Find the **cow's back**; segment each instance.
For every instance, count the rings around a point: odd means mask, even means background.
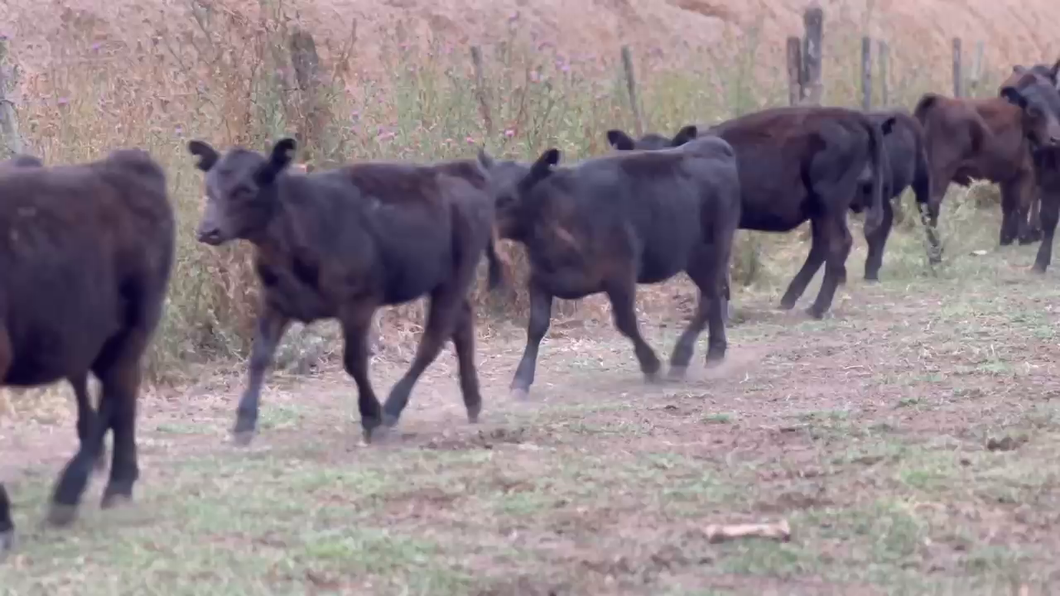
[[[628,251],[639,260],[639,283],[651,283],[666,279],[684,268],[690,251],[702,242],[704,211],[713,197],[711,174],[702,164],[719,158],[694,157],[681,148],[675,150],[632,152],[610,155],[596,163],[587,163],[577,169],[570,195],[578,201],[577,218],[584,234],[593,240],[591,245],[602,252]]]

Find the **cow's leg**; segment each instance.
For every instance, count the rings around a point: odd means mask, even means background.
[[[74,390],[78,416],[76,425],[79,442],[83,444],[87,439],[90,426],[97,415],[96,408],[92,405],[88,391],[88,376],[87,372],[69,377],[68,380]],[[105,445],[101,448],[99,457],[95,465],[96,470],[101,471],[106,468],[106,452]]]
[[[414,360],[406,373],[392,388],[383,406],[383,423],[390,427],[395,426],[408,402],[413,387],[426,368],[436,359],[446,341],[452,337],[455,330],[483,253],[487,249],[490,237],[488,220],[478,227],[472,222],[467,221],[458,216],[454,223],[456,236],[463,241],[457,248],[457,256],[452,276],[443,284],[431,292],[429,310],[424,331],[421,337]]]
[[[392,427],[396,425],[404,409],[407,405],[412,388],[425,370],[437,357],[446,341],[452,336],[458,316],[468,288],[467,284],[450,283],[431,293],[429,310],[424,331],[422,335],[413,361],[409,369],[393,387],[383,406],[383,420],[386,425]]]
[[[1060,192],[1050,192],[1044,189],[1040,190],[1040,216],[1042,231],[1041,243],[1036,258],[1033,270],[1044,274],[1051,262],[1051,257],[1055,232],[1060,214]]]
[[[1043,231],[1041,217],[1042,195],[1041,189],[1033,188],[1030,203],[1028,220],[1028,234],[1032,242],[1042,239]]]
[[[661,363],[652,349],[643,338],[639,330],[635,312],[635,293],[636,285],[634,276],[630,274],[619,280],[609,280],[605,285],[605,290],[611,304],[614,323],[619,332],[631,340],[634,345],[634,351],[646,380],[650,382],[656,380]]]
[[[474,349],[475,341],[473,309],[469,300],[465,299],[461,307],[452,337],[458,361],[461,390],[465,405],[469,422],[477,423],[482,406],[482,401],[475,363],[475,356]]]
[[[1002,216],[1002,222],[999,237],[999,245],[1004,246],[1011,245],[1017,238],[1021,238],[1026,228],[1026,212],[1021,210],[1022,198],[1021,194],[1023,185],[1022,177],[1000,183]]]
[[[781,309],[788,310],[793,308],[818,270],[824,262],[827,248],[822,238],[822,223],[817,219],[813,219],[811,223],[812,238],[810,251],[804,264],[792,280],[781,300]]]
[[[1019,245],[1031,244],[1038,239],[1032,231],[1030,223],[1030,215],[1031,205],[1035,199],[1034,195],[1036,191],[1035,184],[1035,175],[1033,170],[1023,171],[1014,183],[1016,196],[1015,214],[1016,220],[1015,227]]]
[[[2,482],[0,482],[0,561],[2,561],[8,551],[12,549],[14,545],[14,525],[11,517],[9,497]]]
[[[233,439],[238,444],[247,446],[254,436],[259,415],[260,397],[265,372],[272,363],[276,349],[288,327],[290,319],[273,308],[266,300],[262,300],[250,357],[247,386],[238,405],[236,423],[233,430]]]
[[[344,340],[344,348],[343,361],[345,370],[353,379],[358,389],[358,408],[361,420],[364,441],[370,444],[374,432],[382,426],[382,408],[375,394],[369,378],[368,369],[369,346],[368,335],[375,308],[364,305],[348,306],[340,315]]]
[[[100,381],[101,387],[100,406],[94,433],[91,428],[86,459],[79,461],[80,466],[93,461],[103,447],[103,440],[108,427],[112,432],[112,450],[110,474],[101,499],[101,508],[109,508],[132,500],[134,485],[139,477],[136,437],[136,424],[139,392],[142,378],[142,360],[161,318],[164,301],[164,288],[149,289],[150,280],[133,280],[131,295],[137,297],[128,304],[133,324],[105,345],[93,363],[92,370]],[[54,501],[60,505],[64,503],[61,490]]]
[[[808,310],[811,316],[820,319],[830,307],[838,285],[845,283],[846,277],[845,263],[852,246],[852,238],[848,228],[844,212],[840,212],[829,217],[824,221],[823,239],[827,248],[827,253],[824,278],[820,289],[817,298]]]
[[[864,235],[868,246],[868,253],[865,265],[864,279],[870,281],[878,281],[879,270],[882,266],[883,255],[886,242],[894,220],[894,212],[890,200],[884,200],[883,205],[883,216],[881,224],[874,233]]]
[[[104,389],[96,416],[88,426],[86,435],[77,452],[64,468],[53,491],[48,518],[49,523],[58,526],[68,525],[76,517],[77,509],[93,469],[100,456],[105,435],[110,426],[114,414],[116,397],[110,397]],[[114,452],[117,453],[118,444],[115,440]],[[115,470],[112,462],[111,473],[113,478]]]
[[[956,172],[954,167],[940,169],[930,177],[930,194],[926,204],[918,201],[917,205],[921,221],[925,228],[926,237],[929,245],[928,252],[929,263],[938,264],[942,259],[942,248],[938,231],[938,220],[942,203],[951,181]],[[922,185],[924,180],[918,179],[913,183]]]
[[[137,449],[135,435],[138,393],[141,381],[140,357],[146,342],[136,338],[136,345],[125,351],[118,363],[101,376],[103,399],[112,403],[108,416],[109,426],[113,433],[113,449],[110,476],[102,497],[101,507],[108,508],[118,504],[122,501],[132,499],[133,487],[139,476]],[[103,436],[99,441],[99,450],[103,448]]]
[[[92,365],[92,370],[101,381],[101,393],[98,414],[89,426],[86,439],[77,453],[66,466],[53,493],[49,522],[58,525],[68,524],[74,518],[77,506],[84,491],[93,465],[99,457],[107,429],[113,431],[113,449],[109,479],[104,489],[101,504],[104,509],[132,499],[134,483],[138,480],[139,473],[135,433],[138,394],[141,381],[141,360],[161,315],[162,299],[157,296],[141,296],[134,305],[138,310],[132,318],[136,323],[107,342]]]
[[[676,344],[671,356],[669,376],[676,379],[684,376],[693,354],[696,340],[706,325],[710,327],[706,360],[708,364],[718,362],[724,358],[727,347],[725,328],[728,289],[727,274],[731,251],[731,237],[728,245],[724,242],[710,244],[700,249],[691,260],[691,266],[685,271],[698,287],[700,295],[696,313]]]
[[[529,313],[527,329],[527,339],[523,355],[511,382],[510,389],[511,396],[515,399],[525,399],[528,395],[535,376],[536,365],[540,344],[549,329],[553,297],[551,293],[531,278],[528,288],[529,298]]]

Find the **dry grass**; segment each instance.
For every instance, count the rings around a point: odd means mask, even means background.
[[[238,143],[262,150],[280,135],[294,133],[303,143],[306,159],[320,166],[356,159],[388,158],[425,160],[471,155],[472,146],[483,142],[492,152],[528,158],[548,146],[558,146],[569,161],[607,150],[602,131],[615,126],[633,128],[616,56],[572,56],[534,37],[535,28],[512,16],[498,32],[499,42],[486,46],[486,106],[476,97],[466,47],[440,29],[422,38],[401,27],[385,39],[362,20],[331,21],[319,38],[319,86],[312,98],[298,79],[288,50],[293,32],[314,20],[297,3],[263,0],[255,6],[227,0],[180,0],[155,13],[123,4],[74,3],[45,14],[34,4],[11,3],[0,10],[13,26],[13,59],[22,66],[17,97],[21,125],[31,149],[51,163],[91,160],[118,146],[146,147],[167,169],[179,219],[178,257],[165,318],[150,357],[151,378],[178,384],[194,376],[195,364],[225,362],[248,353],[257,295],[245,245],[214,249],[195,244],[191,231],[200,209],[201,179],[185,150],[187,140],[200,137],[222,147]],[[786,98],[773,20],[744,15],[712,33],[714,43],[678,53],[669,48],[638,55],[641,92],[649,129],[672,130],[686,122],[710,122],[782,102]],[[857,97],[856,36],[841,23],[860,23],[864,14],[836,11],[827,41],[828,102],[853,105]],[[925,89],[948,88],[943,69],[926,67],[913,52],[896,47],[891,76],[892,102],[908,106]],[[749,289],[771,270],[762,253],[804,249],[791,237],[769,237],[741,233],[733,276]],[[311,370],[336,350],[334,327],[324,324],[310,330],[298,330],[287,339],[280,363],[296,371]],[[401,357],[420,329],[421,303],[382,311],[379,320],[380,349]],[[524,313],[526,302],[520,291],[511,301],[484,298],[479,284],[480,330],[486,335],[495,316]],[[692,290],[683,279],[643,293],[644,308],[666,310]],[[556,304],[559,316],[606,318],[602,300]],[[519,251],[505,245],[503,253],[520,278],[526,263]],[[365,35],[383,44],[371,58],[360,55]],[[380,69],[365,63],[378,59]]]

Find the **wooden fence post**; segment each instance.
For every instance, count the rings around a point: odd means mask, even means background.
[[[475,91],[481,114],[484,122],[487,135],[492,138],[494,132],[494,126],[490,106],[490,100],[486,84],[484,63],[480,47],[478,46],[471,46],[470,51],[471,59],[473,64],[475,80]]]
[[[967,91],[972,98],[976,95],[981,78],[982,72],[982,64],[984,49],[984,41],[978,41],[973,56],[967,83],[968,87]]]
[[[8,49],[6,37],[0,36],[0,139],[10,154],[23,153],[24,147],[19,128],[17,116],[13,103],[8,96],[13,92],[16,84],[16,67],[7,68]]]
[[[295,27],[290,36],[288,45],[296,83],[300,91],[302,121],[299,125],[303,150],[303,159],[307,164],[326,156],[324,138],[327,127],[327,107],[322,97],[321,86],[320,60],[316,48],[314,38],[309,32]]]
[[[958,36],[952,39],[952,65],[953,87],[953,93],[954,97],[959,98],[964,97],[963,75],[962,62],[962,41]]]
[[[878,79],[880,91],[880,105],[885,108],[889,106],[889,92],[888,81],[889,59],[889,47],[886,41],[880,40],[878,43]]]
[[[805,67],[803,82],[804,88],[803,99],[811,105],[820,105],[823,93],[822,73],[823,10],[820,6],[814,5],[806,9],[804,13],[805,41],[802,54]]]
[[[635,130],[638,137],[644,135],[644,125],[637,95],[636,82],[631,51],[627,45],[623,45],[621,49],[621,55],[630,103],[634,118]]]
[[[872,41],[869,36],[863,36],[862,41],[862,58],[861,62],[862,72],[861,76],[862,92],[862,107],[865,111],[872,109],[872,72],[871,51]]]
[[[799,104],[803,96],[803,82],[802,78],[803,68],[802,54],[801,50],[802,42],[801,38],[797,36],[789,36],[787,39],[787,69],[789,93],[789,105],[794,106]]]

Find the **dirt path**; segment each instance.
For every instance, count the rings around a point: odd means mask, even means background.
[[[627,342],[608,326],[572,327],[556,323],[544,345],[530,401],[515,404],[506,389],[522,351],[523,330],[511,327],[480,343],[479,366],[486,404],[481,424],[466,424],[451,351],[444,354],[418,385],[395,438],[379,448],[360,446],[353,386],[338,369],[303,380],[275,379],[264,393],[261,432],[249,449],[231,446],[227,435],[243,376],[213,378],[180,394],[152,396],[144,401],[141,428],[142,477],[134,507],[116,513],[98,511],[99,477],[76,528],[66,532],[45,531],[35,525],[51,482],[74,443],[72,426],[60,412],[41,423],[0,426],[4,461],[0,469],[16,501],[23,546],[0,570],[0,593],[142,593],[702,594],[1048,593],[1060,584],[1060,386],[1055,381],[1060,360],[1060,277],[1027,275],[1032,248],[983,256],[974,279],[892,279],[874,287],[851,281],[831,318],[821,321],[774,310],[775,296],[742,298],[726,364],[707,371],[702,364],[704,336],[686,382],[645,385]],[[792,541],[711,544],[705,535],[706,524],[782,519],[792,525]],[[665,361],[683,322],[658,320],[643,323],[650,341]],[[372,374],[383,395],[407,363],[376,362]]]

